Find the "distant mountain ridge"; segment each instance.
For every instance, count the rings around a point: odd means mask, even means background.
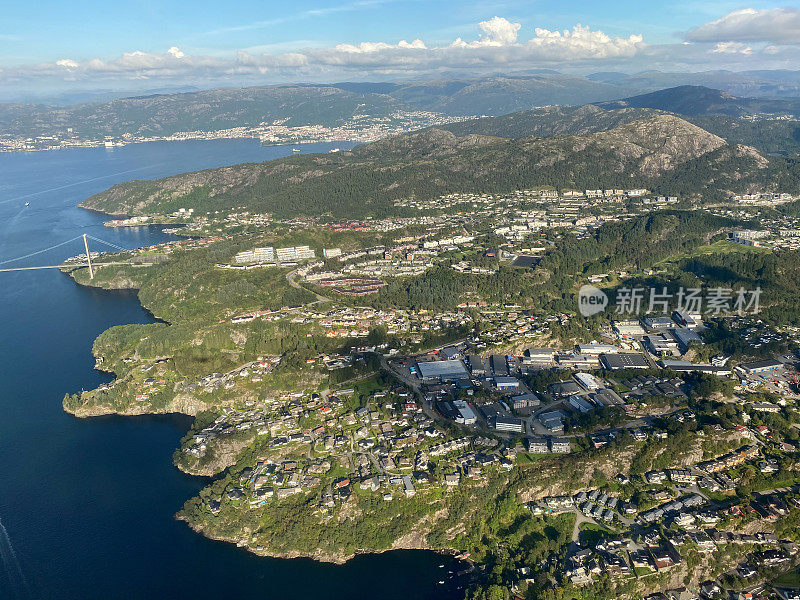
[[[300,86],[292,85],[210,90],[172,94],[159,94],[114,100],[106,103],[88,103],[64,108],[24,105],[0,105],[0,134],[29,136],[62,133],[71,128],[80,136],[93,137],[130,135],[141,136],[164,136],[179,132],[220,130],[236,127],[253,127],[265,122],[284,120],[286,125],[337,125],[359,114],[386,116],[403,106],[389,96],[377,94],[363,95],[328,86]]]
[[[288,84],[157,94],[64,106],[16,103],[0,104],[0,135],[26,137],[62,135],[70,128],[75,134],[87,138],[110,136],[164,136],[186,131],[210,131],[238,127],[251,127],[281,119],[288,125],[338,125],[358,115],[382,118],[396,111],[424,110],[452,116],[496,116],[552,105],[568,106],[598,103],[604,108],[655,108],[688,115],[723,114],[736,117],[753,112],[777,112],[795,109],[799,101],[744,98],[731,99],[696,84],[709,83],[728,93],[752,91],[753,95],[760,95],[772,89],[776,97],[794,94],[800,99],[800,73],[755,72],[749,75],[726,73],[687,74],[653,73],[636,74],[600,73],[584,77],[548,71],[539,71],[511,76],[459,77],[403,82],[346,82],[327,84]],[[678,84],[684,89],[679,93],[683,104],[665,94],[662,88]]]
[[[118,99],[102,103],[89,103],[60,107],[14,103],[0,104],[0,135],[32,137],[43,135],[64,135],[68,128],[81,137],[94,138],[108,136],[164,136],[187,131],[209,131],[240,127],[252,127],[278,120],[289,126],[316,125],[331,126],[340,125],[356,116],[385,117],[397,111],[421,110],[456,116],[503,114],[542,105],[572,103],[577,97],[584,101],[605,101],[625,96],[630,90],[580,77],[544,73],[521,77],[471,78],[403,83],[294,84],[239,88],[224,88],[183,93],[155,94]]]
[[[580,104],[617,98],[630,88],[599,82],[595,82],[583,77],[553,73],[539,73],[525,76],[505,77],[501,76],[469,79],[455,79],[414,82],[402,85],[389,92],[391,96],[415,108],[434,111],[457,116],[486,115],[502,115],[539,106]]]
[[[723,91],[700,86],[683,85],[613,101],[594,103],[607,110],[626,108],[651,108],[691,116],[724,115],[734,117],[739,117],[761,113],[779,116],[800,116],[800,99],[792,100],[775,100],[756,98],[740,98]]]
[[[800,100],[767,100],[735,97],[721,91],[695,86],[681,86],[617,101],[592,104],[578,107],[562,106],[539,108],[497,117],[469,120],[440,127],[460,136],[471,134],[516,138],[533,135],[543,137],[561,134],[581,135],[606,130],[625,123],[659,114],[676,114],[702,128],[725,139],[728,143],[750,145],[767,154],[800,154],[800,121],[784,118],[796,114],[800,114]],[[774,111],[772,118],[744,119],[728,114],[745,115],[760,109]]]
[[[460,136],[475,134],[511,138],[517,138],[529,136],[546,137],[562,134],[573,135],[582,135],[603,131],[628,122],[653,116],[657,111],[646,109],[637,109],[631,108],[615,110],[607,110],[592,104],[581,106],[551,106],[533,109],[496,117],[488,117],[444,125],[439,127]]]
[[[694,72],[696,73],[649,71],[633,74],[617,73],[596,73],[586,76],[590,80],[607,83],[636,90],[632,95],[646,93],[662,89],[688,85],[718,89],[739,97],[785,99],[800,98],[800,71],[778,70],[752,70],[743,72],[721,71]]]

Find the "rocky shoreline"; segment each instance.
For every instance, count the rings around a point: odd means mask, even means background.
[[[245,538],[231,538],[212,533],[201,525],[188,519],[179,512],[174,518],[187,524],[192,530],[206,538],[235,545],[256,555],[269,558],[286,559],[306,558],[322,563],[343,565],[360,555],[376,555],[397,550],[419,550],[433,552],[445,556],[457,556],[457,551],[450,549],[433,548],[426,544],[422,545],[415,543],[406,543],[400,539],[389,548],[358,551],[347,554],[343,553],[327,553],[319,550],[312,552],[291,551],[287,552],[274,552],[262,547],[251,547]],[[415,540],[420,538],[424,539],[424,536],[412,536]]]

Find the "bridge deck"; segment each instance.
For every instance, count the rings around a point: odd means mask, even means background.
[[[18,267],[14,268],[0,268],[0,272],[25,271],[29,270],[52,269],[57,269],[79,267],[89,267],[88,263],[70,263],[68,264],[41,266]],[[92,266],[96,268],[101,266],[118,265],[129,265],[134,264],[129,262],[93,262]],[[150,263],[138,263],[144,266]]]

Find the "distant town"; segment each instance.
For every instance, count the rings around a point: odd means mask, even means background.
[[[279,145],[330,142],[368,142],[422,128],[463,121],[475,117],[456,117],[428,111],[396,111],[387,116],[357,115],[339,125],[331,126],[317,124],[301,125],[290,125],[286,123],[289,119],[282,119],[252,127],[241,127],[204,131],[184,131],[162,136],[140,136],[128,133],[117,136],[104,136],[96,138],[81,138],[69,127],[64,128],[63,133],[26,137],[18,137],[0,134],[0,152],[51,150],[65,148],[96,147],[114,148],[129,144],[159,141],[206,140],[256,138],[266,145]]]

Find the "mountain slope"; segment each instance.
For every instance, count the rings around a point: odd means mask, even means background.
[[[385,116],[405,107],[399,101],[382,94],[361,94],[327,86],[278,86],[220,89],[197,92],[126,98],[104,103],[90,103],[61,108],[24,105],[0,105],[0,134],[28,136],[62,134],[70,127],[80,137],[120,136],[126,134],[138,136],[162,136],[184,131],[217,130],[243,126],[256,126],[262,123],[282,119],[286,125],[337,125],[356,115]]]
[[[624,108],[645,108],[661,110],[691,116],[719,114],[735,117],[739,117],[761,113],[783,116],[800,116],[800,100],[770,100],[754,98],[739,98],[722,91],[701,86],[684,85],[608,102],[597,103],[601,107],[609,110]]]
[[[666,172],[673,170],[681,163],[698,158],[726,145],[725,140],[673,115],[658,115],[647,119],[630,122],[615,128],[593,134],[591,137],[595,143],[612,149],[622,162],[638,161],[638,172],[651,177],[657,177]]]
[[[533,109],[496,117],[487,117],[443,125],[438,127],[453,133],[458,136],[473,134],[511,138],[518,138],[530,136],[547,137],[554,135],[585,135],[607,130],[629,122],[654,116],[657,112],[647,109],[636,109],[606,110],[595,105],[590,104],[583,106],[551,106]]]
[[[460,116],[481,115],[501,115],[537,107],[558,104],[566,105],[615,99],[625,95],[633,89],[602,82],[596,82],[583,77],[548,72],[525,76],[507,77],[490,77],[471,79],[453,79],[410,83],[388,92],[392,97],[416,108]]]
[[[436,129],[395,137],[336,154],[298,156],[257,164],[248,164],[179,175],[157,181],[137,181],[120,184],[83,202],[85,207],[120,214],[166,214],[182,207],[193,207],[199,213],[245,206],[250,210],[285,217],[301,215],[330,215],[339,219],[401,214],[393,201],[407,197],[430,198],[453,192],[498,193],[540,186],[577,189],[620,187],[644,187],[660,194],[679,194],[687,198],[722,199],[731,192],[763,189],[800,190],[800,172],[797,163],[778,158],[766,159],[750,147],[728,145],[720,138],[673,115],[658,115],[580,137],[569,135],[507,139],[478,136],[459,137]]]
[[[794,121],[779,119],[769,119],[754,121],[739,119],[723,115],[707,115],[707,116],[686,117],[691,122],[726,139],[729,144],[742,144],[752,146],[764,153],[771,154],[796,155],[800,154],[800,121]]]
[[[559,134],[583,135],[610,129],[617,126],[663,113],[662,109],[648,108],[610,108],[621,102],[577,107],[554,106],[522,111],[508,115],[468,120],[439,127],[460,136],[472,134],[501,137],[516,138],[531,136],[546,137]],[[721,114],[704,114],[695,116],[680,115],[682,118],[724,139],[730,144],[750,145],[765,153],[793,155],[800,152],[800,121],[773,118],[756,120],[742,119]],[[679,97],[674,91],[669,106],[674,109],[690,110],[697,113],[700,108],[695,88],[689,88],[689,99]],[[731,97],[715,90],[709,90],[712,94],[700,94],[707,99]],[[712,111],[712,104],[707,102],[701,111]],[[742,99],[733,99],[736,103]]]

